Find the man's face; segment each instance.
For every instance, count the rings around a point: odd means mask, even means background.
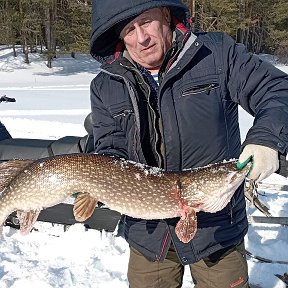
[[[152,72],[158,71],[162,63],[165,54],[172,44],[172,32],[170,26],[170,22],[171,18],[169,9],[165,7],[155,8],[148,10],[141,14],[126,25],[122,30],[120,35],[124,42],[127,50],[133,60]]]

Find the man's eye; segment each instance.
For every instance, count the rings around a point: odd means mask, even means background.
[[[129,28],[126,30],[126,35],[131,36],[132,36],[135,30],[135,28],[133,27]]]
[[[135,26],[130,26],[132,27],[127,28],[125,32],[126,37],[127,36],[131,36],[134,35],[135,30]],[[142,20],[144,21],[140,23],[140,21],[138,25],[142,27],[143,28],[149,28],[147,27],[151,24],[152,20],[148,19],[150,20],[146,19],[148,20]]]
[[[145,28],[146,28],[150,25],[152,21],[151,20],[147,20],[145,21],[140,25]]]

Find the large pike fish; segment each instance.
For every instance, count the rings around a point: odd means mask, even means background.
[[[4,223],[9,214],[15,211],[20,211],[20,225],[23,233],[30,231],[41,210],[63,202],[67,197],[76,192],[80,192],[74,203],[74,216],[77,221],[84,221],[92,215],[98,201],[106,204],[109,208],[132,217],[144,219],[162,219],[176,217],[180,217],[176,227],[176,233],[180,240],[187,243],[194,237],[197,229],[197,223],[196,212],[203,211],[212,213],[223,209],[228,203],[236,190],[240,186],[249,170],[249,165],[240,171],[236,167],[236,161],[229,161],[200,168],[176,172],[168,172],[160,169],[113,157],[94,154],[84,154],[78,153],[45,158],[34,161],[30,160],[13,160],[1,163],[0,168],[0,191],[2,191],[0,198],[0,226]]]

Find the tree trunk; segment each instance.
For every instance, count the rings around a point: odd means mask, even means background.
[[[54,28],[54,23],[56,19],[56,5],[55,0],[50,0],[50,6],[46,8],[45,15],[46,13],[45,26],[46,41],[47,49],[47,66],[48,68],[52,68],[52,61],[53,59],[56,55],[56,40]]]
[[[238,17],[239,23],[240,25],[243,21],[245,17],[245,5],[244,0],[239,0],[239,15]],[[244,33],[243,28],[240,28],[240,26],[237,30],[236,37],[236,41],[240,43],[244,43]]]
[[[27,44],[27,40],[25,36],[23,48],[24,52],[24,63],[29,64],[29,53]]]
[[[17,57],[16,51],[15,44],[12,44],[13,54],[14,57]]]
[[[191,15],[192,21],[191,26],[192,32],[195,32],[196,28],[195,22],[196,20],[195,14],[196,16],[195,5],[195,0],[190,0],[191,11]]]

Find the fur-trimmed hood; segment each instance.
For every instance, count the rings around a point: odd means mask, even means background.
[[[170,8],[171,12],[178,20],[188,26],[189,18],[189,12],[187,7],[179,0],[167,0],[163,1],[159,0],[103,0],[93,0],[92,5],[92,30],[90,42],[90,53],[99,62],[103,63],[112,59],[116,49],[116,45],[119,40],[119,35],[115,32],[120,29],[115,29],[116,25],[122,25],[130,21],[145,11],[155,7],[166,6]]]

